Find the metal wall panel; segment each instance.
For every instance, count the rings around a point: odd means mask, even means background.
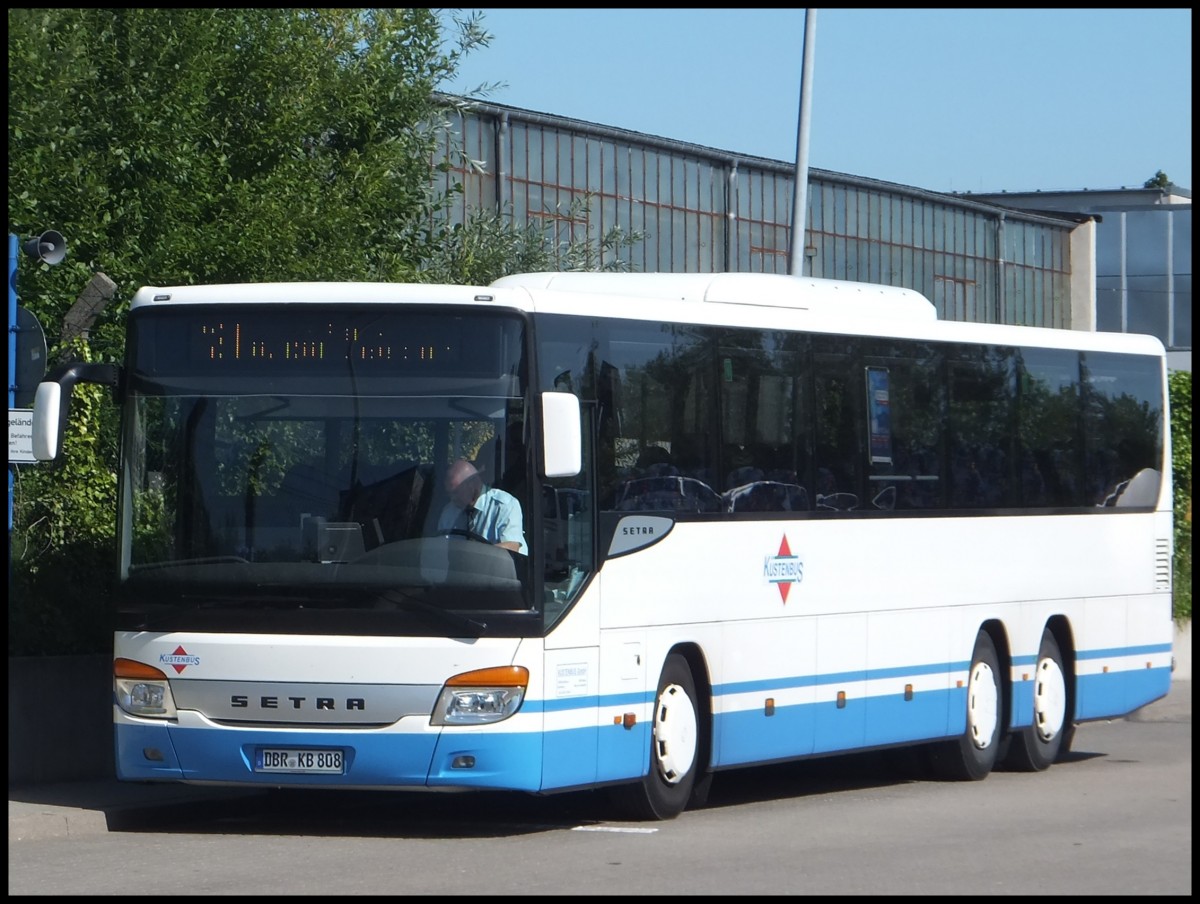
[[[788,273],[795,169],[787,163],[740,155],[587,123],[488,104],[475,104],[465,113],[450,116],[456,133],[440,151],[449,168],[436,188],[446,190],[459,181],[465,191],[447,215],[460,223],[473,208],[491,208],[522,222],[540,222],[560,247],[568,241],[597,241],[612,228],[643,234],[644,239],[619,253],[633,271]],[[882,283],[915,289],[931,299],[944,319],[1070,327],[1070,237],[1076,223],[1047,215],[1029,214],[952,196],[820,170],[810,170],[803,273],[811,276]],[[468,158],[483,162],[482,173],[450,153],[458,139]]]

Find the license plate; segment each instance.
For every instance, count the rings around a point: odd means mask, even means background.
[[[325,750],[260,748],[256,751],[255,762],[255,772],[272,773],[321,774],[344,774],[344,755],[342,750]]]

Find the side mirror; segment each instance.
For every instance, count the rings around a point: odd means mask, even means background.
[[[58,382],[44,381],[38,384],[35,395],[33,411],[32,440],[34,457],[39,461],[53,461],[57,456],[62,434],[60,413],[62,393],[62,388]]]
[[[582,439],[579,401],[577,396],[568,392],[544,392],[542,396],[542,428],[544,463],[544,476],[548,478],[576,476],[580,471]]]
[[[75,362],[58,367],[39,383],[34,398],[32,433],[32,445],[35,458],[40,461],[53,461],[59,453],[67,424],[71,397],[75,384],[80,381],[117,387],[121,370],[118,365]]]

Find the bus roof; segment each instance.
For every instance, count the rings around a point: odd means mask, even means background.
[[[932,302],[914,290],[885,285],[772,274],[738,273],[680,273],[543,272],[508,275],[487,286],[353,282],[292,282],[143,287],[134,296],[130,310],[146,306],[197,305],[374,303],[504,306],[523,311],[723,325],[927,339],[935,341],[979,342],[1146,354],[1166,357],[1162,343],[1154,336],[938,319]]]
[[[1166,356],[1164,347],[1158,338],[1148,335],[938,319],[933,303],[917,291],[893,286],[777,274],[716,273],[537,272],[505,276],[492,283],[497,288],[523,288],[531,294],[535,310],[573,314],[829,332],[955,342],[1021,345]]]
[[[681,273],[557,272],[540,272],[507,276],[494,281],[493,286],[513,286],[697,302],[752,305],[803,310],[821,314],[921,320],[937,320],[936,308],[928,299],[913,290],[887,285],[774,274],[744,273]]]

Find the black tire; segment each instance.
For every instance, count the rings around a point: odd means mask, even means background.
[[[1003,700],[999,659],[993,642],[986,632],[981,631],[977,638],[971,661],[967,691],[966,729],[959,738],[934,744],[929,749],[931,767],[938,777],[958,781],[977,781],[986,778],[995,766],[998,758],[1004,721]]]
[[[1063,732],[1057,759],[1062,762],[1070,751],[1072,747],[1076,732],[1077,724],[1073,722],[1064,726]]]
[[[1042,636],[1034,675],[1034,725],[1013,733],[1004,766],[1016,771],[1031,772],[1046,770],[1062,754],[1068,726],[1068,692],[1063,657],[1054,635],[1047,629]]]
[[[676,818],[692,801],[693,789],[705,797],[711,775],[705,775],[697,790],[697,772],[702,766],[698,758],[701,750],[699,716],[694,680],[685,658],[674,653],[666,659],[658,684],[651,730],[648,772],[639,782],[611,789],[612,800],[624,815],[640,820],[664,820]]]
[[[702,809],[707,805],[714,778],[714,773],[707,769],[696,774],[690,796],[685,809],[692,810]]]

